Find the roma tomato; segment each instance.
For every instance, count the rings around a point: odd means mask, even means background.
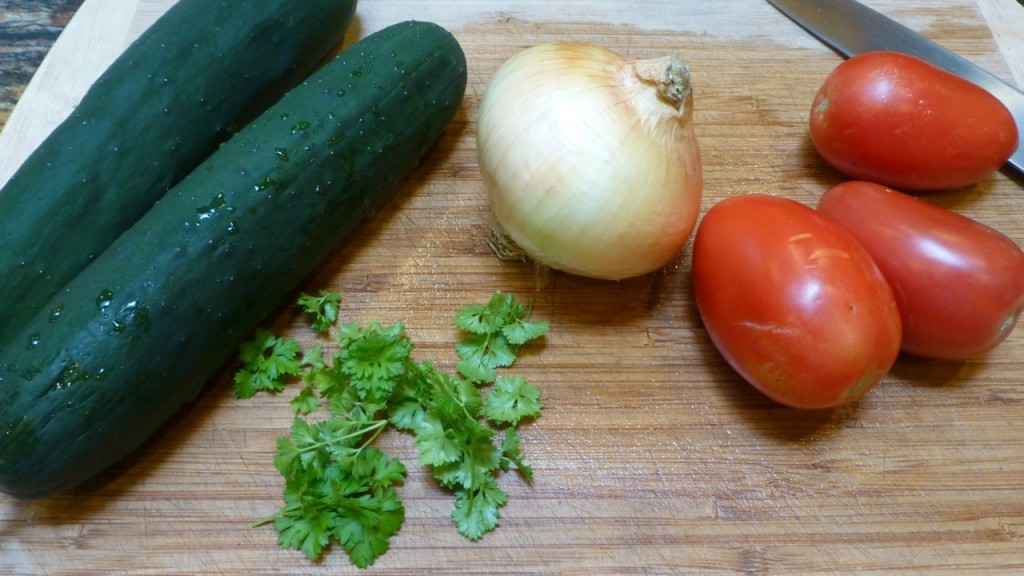
[[[814,100],[810,115],[810,135],[816,149],[827,162],[853,179],[871,181],[898,188],[921,191],[954,188],[974,184],[1002,166],[1017,148],[1018,134],[1013,117],[1001,102],[982,88],[909,55],[890,52],[872,52],[854,56],[838,65],[824,82]]]
[[[964,359],[984,354],[1002,342],[1015,326],[1024,304],[1024,253],[1012,239],[968,217],[874,183],[853,181],[834,186],[819,199],[818,210],[837,221],[854,235],[872,256],[894,290],[903,325],[903,350],[917,356],[941,359]]]
[[[862,398],[888,372],[898,355],[901,332],[900,321],[892,291],[866,251],[843,227],[795,200],[761,194],[730,197],[710,208],[696,231],[692,256],[695,299],[703,322],[715,346],[742,377],[769,397],[790,407],[810,409],[836,406]]]

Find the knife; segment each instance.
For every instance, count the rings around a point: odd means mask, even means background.
[[[982,87],[1001,101],[1010,111],[1016,121],[1019,137],[1024,138],[1024,93],[964,58],[892,19],[854,0],[766,0],[798,25],[845,57],[871,51],[892,51],[910,54]],[[1024,145],[1020,144],[1007,163],[1024,174]]]

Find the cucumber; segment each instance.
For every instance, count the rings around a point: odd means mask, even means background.
[[[467,76],[465,56],[456,39],[439,25],[406,21],[387,28],[352,45],[229,140],[168,193],[33,316],[0,354],[0,491],[24,498],[37,498],[73,488],[133,451],[187,402],[232,359],[241,343],[280,306],[367,214],[384,201],[440,137],[464,97]]]
[[[221,142],[310,73],[338,46],[353,16],[357,0],[180,0],[150,27],[100,76],[71,114],[26,160],[0,192],[0,347],[8,340],[48,299],[142,215],[152,204],[207,157]],[[262,102],[262,108],[252,110],[253,102]]]

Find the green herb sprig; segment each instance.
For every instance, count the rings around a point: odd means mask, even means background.
[[[531,320],[531,311],[511,296],[497,291],[487,304],[463,306],[453,317],[453,324],[464,334],[454,347],[458,356],[455,375],[443,372],[427,361],[413,361],[414,346],[401,322],[385,327],[376,322],[337,324],[341,298],[339,293],[321,291],[318,296],[301,295],[297,304],[310,317],[312,329],[323,334],[336,327],[335,349],[328,360],[321,344],[305,351],[298,341],[260,330],[240,348],[241,367],[234,377],[235,396],[244,399],[263,391],[277,393],[294,381],[303,385],[289,403],[295,414],[289,435],[278,437],[274,464],[285,480],[283,507],[253,525],[273,524],[281,547],[303,551],[312,560],[319,559],[333,540],[343,546],[355,566],[367,567],[388,550],[390,539],[403,525],[405,510],[396,490],[408,475],[406,465],[373,446],[374,441],[388,426],[414,435],[419,464],[429,468],[434,478],[455,496],[451,518],[461,535],[476,541],[498,526],[508,495],[497,483],[499,473],[515,469],[528,483],[533,481],[533,471],[523,458],[517,426],[542,414],[541,390],[521,377],[497,373],[515,362],[521,346],[548,333],[548,322]]]

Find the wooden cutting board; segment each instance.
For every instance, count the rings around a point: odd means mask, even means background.
[[[410,437],[387,434],[381,443],[410,465],[409,477],[401,490],[408,518],[389,551],[366,574],[1024,574],[1024,328],[985,358],[960,364],[901,359],[879,388],[857,405],[820,413],[784,409],[756,393],[730,370],[710,343],[692,303],[688,251],[662,273],[612,284],[556,274],[540,285],[530,265],[496,260],[487,247],[488,211],[475,161],[474,123],[481,93],[498,65],[521,48],[554,38],[591,40],[632,56],[651,56],[680,49],[692,64],[706,181],[704,209],[730,195],[763,191],[811,203],[840,178],[817,158],[807,139],[806,116],[814,92],[839,59],[760,0],[659,2],[406,0],[363,2],[348,41],[403,19],[432,20],[449,28],[465,46],[470,66],[468,97],[441,145],[383,208],[303,288],[341,291],[345,321],[404,321],[421,357],[451,369],[455,332],[448,319],[461,305],[486,300],[496,289],[535,299],[534,314],[553,325],[544,345],[522,358],[515,371],[541,387],[546,407],[543,417],[522,429],[524,451],[537,476],[532,486],[509,474],[500,479],[510,496],[499,529],[474,544],[458,535],[447,518],[453,501],[417,465]],[[360,574],[336,548],[318,565],[276,545],[273,529],[249,525],[279,507],[282,484],[272,465],[275,437],[288,430],[290,395],[235,401],[226,372],[139,452],[79,490],[46,500],[26,502],[0,496],[0,574]],[[86,0],[32,83],[0,137],[0,181],[8,176],[110,60],[174,0]],[[905,2],[880,0],[868,2],[1010,80],[1022,78],[1021,7],[1009,0]],[[1024,243],[1024,197],[1021,177],[999,172],[974,188],[936,196],[934,201],[972,215]],[[290,307],[266,323],[277,331],[307,340],[298,311]]]

